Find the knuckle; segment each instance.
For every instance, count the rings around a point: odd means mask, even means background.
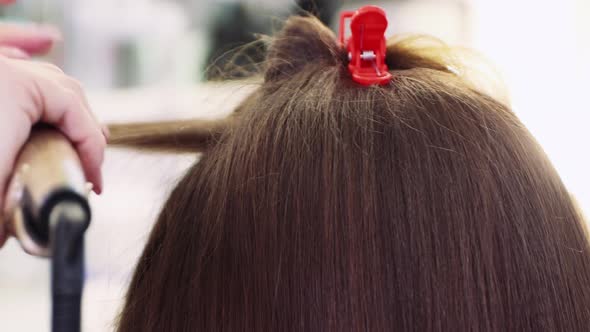
[[[83,108],[82,105],[79,95],[70,89],[64,89],[64,105],[65,109],[72,111],[82,111]]]
[[[64,96],[69,106],[70,105],[74,105],[78,104],[79,99],[76,93],[72,89],[68,88],[64,88],[63,90]]]
[[[82,94],[83,88],[83,86],[81,82],[69,76],[66,76],[66,84],[73,90],[79,94]]]
[[[57,66],[53,64],[49,63],[41,63],[41,65],[45,68],[49,70],[60,74],[64,74],[63,70]]]

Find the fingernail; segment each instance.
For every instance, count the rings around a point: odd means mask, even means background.
[[[102,131],[103,135],[107,141],[107,143],[110,137],[110,131],[107,125],[103,125],[102,127]]]
[[[94,185],[93,190],[97,195],[100,195],[102,192],[103,182],[102,175],[100,172],[97,176],[97,178]]]
[[[95,185],[92,190],[96,195],[101,195],[102,193],[102,189],[99,187],[101,186]]]

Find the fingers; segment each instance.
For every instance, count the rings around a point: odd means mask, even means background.
[[[58,83],[64,81],[64,77],[60,77],[56,80],[39,80],[37,84],[41,95],[43,110],[39,121],[54,125],[66,135],[75,146],[78,152],[87,178],[93,185],[95,193],[100,193],[102,189],[101,167],[104,157],[104,151],[106,147],[106,140],[101,127],[92,114],[84,95],[78,83],[74,83],[79,87],[74,90],[70,89],[72,82],[68,86]]]
[[[53,65],[42,63],[19,62],[30,74],[35,76],[35,85],[31,92],[33,96],[35,107],[30,108],[34,114],[28,114],[32,123],[41,121],[55,126],[62,131],[75,146],[78,152],[87,180],[91,182],[96,193],[100,193],[102,189],[101,167],[104,156],[104,152],[106,145],[106,139],[101,126],[91,111],[82,87],[79,82],[64,74],[62,70]]]
[[[103,161],[107,135],[90,110],[88,102],[80,84],[65,74],[57,67],[52,65],[21,60],[24,56],[12,47],[0,46],[0,53],[0,74],[0,100],[3,104],[0,113],[0,248],[4,243],[8,235],[1,218],[5,186],[11,175],[17,154],[25,143],[33,125],[40,121],[56,126],[73,143],[79,155],[87,180],[92,183],[95,192],[100,193],[102,189],[101,165]]]
[[[61,35],[57,29],[51,26],[33,25],[0,24],[0,46],[18,48],[30,55],[40,55],[49,51],[55,42],[62,39]]]
[[[7,127],[2,131],[11,135],[6,141],[8,153],[15,155],[26,140],[26,136],[21,137],[21,133],[26,134],[25,127],[29,128],[37,122],[44,122],[56,126],[76,146],[87,180],[92,183],[95,192],[100,193],[102,189],[101,167],[104,156],[107,134],[91,111],[82,87],[80,83],[65,74],[58,67],[48,64],[18,60],[0,61],[4,66],[3,72],[6,85],[3,98],[15,109],[4,111],[4,120],[0,123],[0,127]],[[12,137],[19,137],[24,140],[11,143]],[[20,127],[16,126],[15,121],[25,121]],[[9,169],[0,175],[11,173]],[[4,145],[0,141],[0,148]],[[3,81],[0,76],[0,85]]]
[[[92,112],[88,101],[83,88],[80,82],[68,76],[63,75],[60,81],[63,86],[68,88],[81,97],[83,103],[86,109],[90,114],[96,123],[100,123],[93,112]]]
[[[14,163],[19,152],[22,146],[26,141],[33,123],[31,117],[25,109],[34,109],[32,99],[26,89],[28,79],[26,74],[17,75],[19,68],[3,66],[4,64],[21,60],[10,60],[0,57],[0,69],[2,76],[0,76],[0,99],[3,103],[0,112],[0,211],[1,213],[4,202],[5,188],[13,172]]]
[[[102,131],[103,135],[105,138],[108,144],[111,134],[108,125],[102,125]]]
[[[78,148],[82,162],[87,168],[89,179],[96,179],[96,182],[93,182],[94,186],[94,190],[99,194],[102,189],[102,178],[100,168],[104,158],[103,153],[110,133],[106,125],[100,125],[100,122],[91,109],[83,88],[80,82],[66,75],[61,75],[60,83],[65,87],[70,89],[81,100],[85,110],[95,124],[99,126],[98,128],[103,137],[97,138],[93,136],[95,140],[91,140],[81,143]],[[50,65],[53,66],[46,69],[54,71],[57,69],[62,74],[64,73],[58,67]],[[84,153],[88,150],[88,154]]]

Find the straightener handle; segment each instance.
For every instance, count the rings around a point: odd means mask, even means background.
[[[50,215],[56,204],[65,201],[74,201],[80,204],[84,210],[89,210],[86,198],[91,189],[85,178],[82,166],[76,150],[65,136],[57,130],[48,126],[36,126],[32,131],[30,137],[17,158],[13,175],[9,183],[5,197],[4,212],[8,229],[18,240],[25,251],[32,255],[46,257],[51,256],[50,233]]]

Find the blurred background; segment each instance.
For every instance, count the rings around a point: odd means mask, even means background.
[[[336,30],[339,12],[370,4],[382,6],[388,13],[390,24],[388,35],[408,33],[423,33],[436,36],[453,45],[471,48],[485,55],[494,65],[509,90],[514,109],[546,150],[568,187],[585,211],[590,211],[590,154],[586,145],[590,140],[590,109],[587,98],[590,81],[590,0],[494,0],[393,0],[387,1],[277,0],[20,0],[13,6],[0,7],[0,22],[23,23],[32,22],[55,25],[62,31],[64,39],[43,61],[51,61],[82,82],[87,90],[92,108],[102,120],[108,122],[196,117],[211,118],[224,116],[257,85],[251,81],[229,80],[243,76],[241,72],[228,72],[225,65],[229,61],[244,65],[263,59],[264,49],[256,44],[238,58],[231,50],[255,40],[257,34],[271,34],[286,17],[306,10],[315,13],[329,26]],[[111,331],[132,271],[162,203],[182,172],[195,160],[194,156],[149,155],[119,150],[110,150],[105,165],[105,190],[102,196],[91,198],[95,218],[87,237],[87,284],[84,298],[83,331]],[[5,331],[49,331],[49,266],[47,261],[27,256],[13,240],[0,253],[0,330]]]

